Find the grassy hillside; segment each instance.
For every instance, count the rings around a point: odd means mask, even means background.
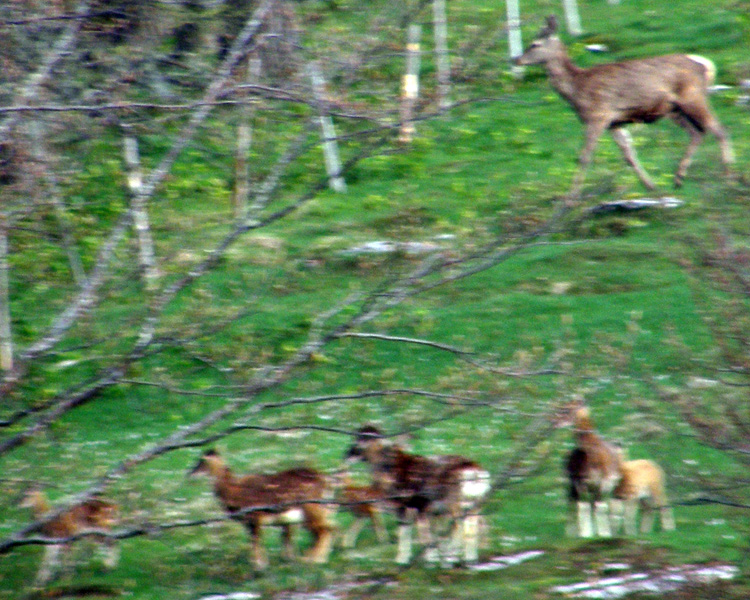
[[[324,429],[350,430],[372,421],[390,432],[415,427],[408,444],[419,453],[459,453],[476,458],[502,483],[485,508],[489,528],[482,558],[540,548],[544,556],[500,571],[436,570],[417,563],[402,571],[394,566],[395,545],[380,547],[369,529],[354,551],[336,551],[326,566],[282,562],[276,532],[268,532],[271,567],[263,576],[252,576],[246,533],[231,521],[123,540],[121,564],[109,573],[97,562],[82,561],[50,589],[98,586],[103,595],[182,599],[246,590],[271,597],[290,590],[309,592],[357,580],[363,582],[341,598],[554,598],[551,587],[607,572],[606,564],[624,561],[633,571],[689,563],[729,562],[742,570],[734,581],[680,593],[686,598],[747,598],[750,594],[747,511],[725,506],[684,504],[721,476],[748,474],[730,455],[700,445],[658,388],[685,388],[719,352],[706,320],[705,284],[684,267],[693,239],[708,240],[718,227],[745,235],[750,192],[744,180],[723,178],[715,139],[706,138],[680,191],[671,189],[672,175],[688,137],[670,122],[631,127],[642,162],[662,191],[685,201],[680,208],[585,218],[584,209],[600,201],[643,196],[643,190],[610,138],[602,139],[586,181],[579,222],[489,269],[414,297],[363,327],[364,331],[429,340],[470,351],[490,370],[433,347],[349,338],[335,341],[294,379],[258,397],[255,405],[370,390],[409,389],[459,395],[478,402],[443,401],[411,393],[254,411],[253,405],[208,429],[213,434],[237,421],[252,426],[217,443],[237,471],[272,470],[302,463],[331,472],[337,468],[351,437]],[[346,253],[351,247],[376,240],[434,242],[459,257],[499,237],[520,235],[551,218],[571,183],[583,130],[570,108],[551,90],[541,69],[529,67],[523,80],[512,77],[506,59],[503,5],[491,7],[479,0],[457,0],[448,4],[451,48],[477,30],[486,31],[482,52],[467,53],[459,93],[486,100],[461,105],[442,118],[418,123],[413,146],[364,160],[347,177],[348,193],[324,192],[290,218],[243,239],[197,287],[179,296],[165,316],[159,333],[167,336],[173,323],[186,337],[194,320],[196,339],[141,360],[121,383],[0,459],[4,487],[0,536],[10,535],[29,520],[14,502],[29,480],[55,483],[48,493],[55,501],[79,492],[123,460],[205,416],[243,389],[234,374],[211,365],[254,366],[288,359],[305,339],[315,316],[388,277],[413,269],[420,257]],[[677,51],[706,54],[718,65],[718,82],[732,87],[710,97],[715,111],[733,138],[739,175],[750,166],[750,111],[738,83],[750,77],[750,3],[736,0],[626,0],[615,6],[601,0],[579,0],[585,34],[577,40],[562,34],[579,65]],[[676,501],[677,530],[631,539],[583,541],[565,537],[566,492],[561,462],[573,443],[570,430],[557,430],[526,452],[519,453],[552,402],[585,395],[602,434],[624,445],[630,458],[655,457],[667,471],[669,496]],[[158,255],[177,258],[168,264],[190,267],[226,233],[231,201],[234,127],[219,118],[181,158],[151,213]],[[40,403],[89,376],[136,337],[131,303],[141,290],[136,278],[113,279],[100,313],[79,326],[60,359],[50,358],[7,410]],[[121,504],[124,526],[221,515],[208,482],[184,478],[201,451],[190,448],[168,453],[133,470],[106,491]],[[20,343],[35,338],[69,291],[63,258],[51,243],[33,256],[23,251],[15,255],[12,306]],[[110,183],[121,176],[116,136],[70,142],[82,170],[71,176],[70,201],[102,207],[90,225],[112,222],[125,207],[126,193]],[[324,14],[312,43],[326,38],[320,31],[355,31],[386,6],[345,0],[331,13],[323,3],[305,2],[297,7],[304,18]],[[29,585],[43,550],[26,545],[0,557],[0,599],[34,597]],[[271,132],[292,136],[298,131],[259,112],[252,164],[259,170],[280,153]],[[286,203],[320,175],[322,158],[317,151],[293,168],[284,183]],[[531,0],[522,2],[524,41],[535,34],[545,15],[562,10],[557,2]],[[433,94],[434,70],[426,9],[423,91]],[[154,166],[167,144],[163,139],[144,138],[141,149],[145,166]],[[97,357],[89,360],[75,344],[91,338],[103,341]],[[202,320],[232,323],[208,336]],[[397,88],[399,71],[373,74]],[[535,372],[553,365],[555,372],[517,377],[498,372]],[[586,52],[589,43],[607,44],[606,55]],[[80,242],[96,249],[102,241],[93,233]],[[133,257],[128,246],[114,272]],[[79,559],[91,550],[86,542],[77,545]],[[178,280],[177,268],[163,273],[166,281]],[[258,431],[302,425],[307,430]],[[504,474],[513,468],[521,473],[505,482]]]

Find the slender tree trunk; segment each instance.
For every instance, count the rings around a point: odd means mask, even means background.
[[[255,110],[255,102],[247,98],[240,110],[240,121],[237,132],[237,144],[235,162],[235,174],[234,215],[237,220],[245,215],[250,194],[250,179],[248,157],[252,141],[252,122]],[[261,70],[261,58],[250,58],[247,64],[246,83],[253,84],[259,81]]]
[[[324,154],[327,173],[329,177],[329,187],[338,192],[346,192],[346,185],[341,173],[341,165],[333,122],[327,109],[324,93],[324,80],[317,64],[313,61],[308,64],[312,85],[313,94],[318,107],[319,115],[319,121],[322,133]]]
[[[29,126],[34,158],[43,168],[50,202],[51,202],[57,219],[63,246],[67,255],[73,279],[80,288],[83,284],[86,277],[82,262],[72,234],[68,212],[62,198],[52,166],[44,146],[42,130],[42,124],[35,120],[30,122]]]
[[[447,41],[447,24],[445,0],[433,0],[433,16],[438,89],[438,103],[440,110],[445,110],[449,104],[450,80],[450,68]]]
[[[128,184],[131,196],[131,206],[133,217],[133,223],[138,241],[139,263],[144,279],[146,289],[150,292],[156,289],[158,274],[155,264],[155,254],[146,205],[146,197],[143,192],[143,179],[137,141],[129,126],[123,124],[122,129],[124,133],[123,145]]]
[[[523,53],[520,16],[519,0],[506,0],[506,8],[509,48],[509,55],[512,60]],[[519,76],[523,73],[523,67],[514,65],[512,71],[514,75]]]
[[[415,132],[413,117],[414,108],[419,94],[420,43],[421,29],[420,25],[413,24],[408,27],[406,72],[403,79],[402,90],[401,119],[401,127],[399,141],[403,143],[411,143]]]
[[[563,5],[566,21],[568,32],[572,35],[579,36],[583,33],[581,23],[577,0],[563,0]]]
[[[0,214],[0,369],[6,374],[10,374],[14,369],[9,292],[8,236],[7,218],[5,214]]]

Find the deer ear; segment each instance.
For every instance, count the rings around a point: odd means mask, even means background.
[[[537,37],[542,38],[549,37],[553,35],[557,32],[558,26],[556,17],[553,14],[547,17],[545,25],[540,32]]]

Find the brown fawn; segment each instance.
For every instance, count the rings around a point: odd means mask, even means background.
[[[279,525],[282,529],[284,556],[291,559],[294,555],[292,535],[294,527],[301,522],[313,535],[314,543],[305,559],[318,563],[326,562],[330,554],[335,526],[332,522],[333,507],[324,500],[330,500],[332,492],[328,481],[322,474],[312,469],[296,468],[270,474],[254,474],[238,477],[233,474],[217,451],[208,449],[188,475],[206,474],[213,479],[214,493],[228,514],[245,526],[250,534],[253,560],[256,569],[263,570],[268,563],[262,544],[262,528],[267,525]]]
[[[95,497],[71,508],[54,519],[38,528],[44,536],[51,538],[66,538],[93,530],[110,530],[118,521],[118,509],[117,504]],[[44,556],[35,580],[36,585],[42,585],[50,581],[62,564],[64,555],[70,554],[70,542],[59,543],[46,545]],[[32,489],[25,494],[19,506],[31,509],[36,520],[42,519],[50,512],[51,507],[44,492],[38,489]],[[117,563],[120,551],[114,541],[100,537],[98,542],[105,551],[103,561],[106,568],[113,568]]]
[[[385,543],[390,539],[383,518],[384,509],[390,504],[386,498],[382,490],[375,485],[358,485],[352,482],[348,475],[339,475],[336,482],[341,486],[338,492],[337,501],[341,508],[349,512],[354,516],[354,520],[342,535],[341,544],[345,548],[353,548],[359,535],[367,521],[371,522],[378,542]]]
[[[576,446],[568,456],[566,463],[566,469],[569,479],[569,533],[576,533],[582,537],[591,537],[596,533],[601,536],[609,538],[612,534],[608,501],[622,477],[622,453],[618,448],[602,439],[596,432],[591,421],[589,409],[580,402],[573,402],[565,407],[556,424],[560,426],[573,426]]]
[[[698,55],[675,54],[603,64],[587,68],[577,67],[569,57],[565,46],[556,34],[557,22],[554,16],[549,16],[546,25],[522,55],[514,60],[517,65],[545,65],[552,86],[572,107],[585,126],[585,139],[571,193],[574,198],[579,196],[586,171],[597,143],[604,132],[608,130],[644,186],[651,190],[656,188],[638,160],[631,139],[624,126],[633,123],[650,123],[666,116],[686,130],[691,138],[675,174],[675,186],[681,185],[694,154],[705,133],[709,132],[717,137],[721,151],[721,159],[727,172],[734,160],[732,147],[728,135],[710,109],[707,97],[708,89],[715,77],[715,65],[708,59]]]
[[[653,526],[653,510],[659,510],[662,530],[671,530],[675,529],[674,517],[666,496],[663,471],[654,461],[643,459],[637,460],[625,461],[622,466],[623,477],[613,492],[613,496],[616,500],[614,504],[613,515],[617,523],[624,519],[624,530],[627,535],[636,535],[636,515],[639,503],[642,508],[641,517],[641,533],[649,533]]]
[[[425,546],[425,559],[429,562],[436,562],[440,556],[432,541],[431,520],[442,515],[448,516],[452,524],[450,539],[444,551],[443,560],[447,565],[457,561],[459,549],[463,551],[463,559],[468,563],[478,560],[478,541],[481,523],[479,507],[491,489],[489,473],[472,460],[456,455],[428,457],[407,453],[400,447],[384,439],[378,429],[372,426],[365,426],[358,431],[358,435],[345,457],[347,462],[359,460],[369,463],[375,484],[395,506],[398,520],[398,547],[396,563],[407,564],[411,557],[411,526],[415,523],[420,542]]]

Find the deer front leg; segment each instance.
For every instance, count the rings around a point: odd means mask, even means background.
[[[256,570],[261,571],[265,569],[268,565],[268,561],[262,543],[262,527],[260,523],[253,521],[247,525],[248,530],[251,538],[251,553],[253,564]]]
[[[295,555],[293,544],[294,532],[294,525],[290,525],[282,525],[282,555],[286,560],[290,560],[294,559]]]
[[[656,189],[655,185],[643,168],[638,159],[632,144],[632,139],[629,133],[624,129],[616,128],[611,130],[611,135],[621,150],[626,161],[634,170],[640,180],[647,189],[652,190]]]
[[[573,181],[573,184],[568,198],[569,202],[573,202],[579,199],[586,172],[591,162],[593,154],[599,139],[606,129],[607,122],[597,121],[588,123],[587,122],[585,134],[585,142],[579,157],[579,166]]]
[[[398,548],[396,560],[398,564],[404,565],[408,564],[411,556],[411,523],[407,521],[401,521],[398,525]]]
[[[40,586],[44,585],[50,581],[60,566],[61,562],[61,554],[65,549],[62,544],[54,544],[45,546],[43,559],[35,580],[35,585]]]

